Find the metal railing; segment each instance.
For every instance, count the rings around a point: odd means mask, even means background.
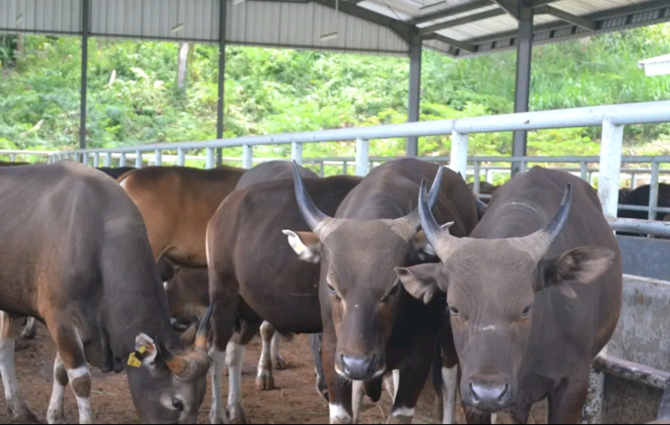
[[[670,101],[631,104],[591,107],[551,111],[547,111],[388,125],[261,136],[249,136],[200,142],[162,143],[128,147],[104,148],[55,152],[50,155],[50,162],[69,157],[88,162],[88,156],[93,156],[95,166],[100,163],[100,155],[104,156],[105,165],[111,165],[114,153],[119,155],[119,165],[126,165],[126,155],[134,154],[136,166],[142,166],[142,154],[153,152],[156,165],[160,164],[164,151],[176,152],[178,165],[184,165],[188,150],[204,149],[206,154],[206,168],[214,168],[216,148],[242,147],[242,166],[249,169],[253,164],[253,146],[291,144],[292,157],[299,163],[303,163],[302,145],[310,143],[351,140],[356,140],[355,174],[364,175],[370,170],[369,140],[376,139],[452,135],[450,167],[465,176],[468,169],[468,135],[478,133],[598,126],[602,127],[602,145],[600,157],[583,157],[561,158],[566,162],[581,163],[600,163],[598,190],[605,214],[616,231],[625,225],[616,219],[621,168],[621,162],[652,163],[652,182],[649,215],[652,219],[658,205],[650,205],[658,198],[658,176],[661,162],[670,162],[670,157],[642,157],[622,158],[623,129],[625,125],[670,122]],[[525,165],[535,162],[547,162],[549,158],[537,157],[478,157],[474,167],[483,162],[520,162]],[[662,234],[670,235],[668,229],[655,223],[648,223],[644,225],[656,229]],[[475,177],[475,185],[480,180]]]

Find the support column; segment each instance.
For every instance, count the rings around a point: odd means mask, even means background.
[[[517,40],[517,62],[515,94],[515,113],[529,112],[530,83],[531,79],[532,46],[533,44],[533,10],[528,0],[524,0],[523,5],[520,9],[519,32]],[[525,156],[527,153],[527,131],[514,131],[512,156]],[[522,171],[522,163],[514,163],[512,166],[512,177]]]
[[[82,22],[81,71],[81,83],[80,106],[80,121],[79,144],[80,149],[86,149],[86,121],[87,99],[87,77],[88,45],[88,40],[90,20],[90,12],[89,10],[90,4],[89,0],[81,0],[82,4]]]
[[[217,139],[223,139],[224,117],[225,68],[225,56],[226,44],[225,40],[226,28],[226,16],[227,0],[219,0],[220,5],[219,24],[219,40],[218,91],[217,118]],[[218,148],[216,151],[216,162],[217,166],[222,166],[222,149]]]
[[[410,48],[409,98],[408,103],[408,122],[418,122],[420,117],[420,100],[421,78],[422,48],[421,36],[417,32],[411,35]],[[414,157],[418,156],[418,137],[408,137],[406,141],[406,156],[410,157]]]

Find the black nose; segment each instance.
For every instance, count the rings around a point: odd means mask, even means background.
[[[513,402],[512,395],[511,386],[506,383],[476,382],[471,382],[468,387],[468,396],[465,402],[476,408],[481,410],[493,413],[497,412],[509,406]]]
[[[342,355],[341,357],[342,371],[348,379],[362,381],[371,379],[377,371],[377,364],[378,364],[376,356],[354,356]]]

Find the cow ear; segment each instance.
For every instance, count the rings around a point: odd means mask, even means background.
[[[135,351],[131,353],[126,363],[128,367],[138,368],[145,366],[153,373],[156,369],[156,362],[159,355],[159,350],[153,339],[143,333],[139,333],[136,337],[135,346]]]
[[[299,257],[303,261],[314,263],[319,263],[321,258],[321,242],[319,238],[315,233],[309,232],[294,232],[290,230],[283,230],[282,232],[287,235],[289,244]]]
[[[423,300],[424,304],[429,304],[438,289],[438,279],[441,274],[442,263],[427,263],[405,268],[401,267],[395,268],[394,271],[404,286],[406,291],[415,298],[419,300]]]
[[[557,287],[564,295],[570,298],[576,298],[575,292],[568,286],[568,282],[586,284],[590,284],[594,282],[610,269],[615,255],[613,250],[603,247],[591,246],[577,248],[566,252],[556,259],[546,260],[543,265],[544,272],[543,281],[538,290],[551,286]]]

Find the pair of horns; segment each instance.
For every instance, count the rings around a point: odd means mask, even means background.
[[[510,239],[518,248],[526,252],[538,263],[548,251],[551,245],[561,232],[570,213],[572,190],[571,185],[567,184],[560,207],[557,213],[547,225],[530,235],[523,237]],[[420,187],[418,209],[422,228],[428,240],[441,260],[446,260],[462,243],[467,242],[468,238],[456,238],[450,234],[449,227],[454,223],[449,223],[443,226],[438,224],[432,212],[432,205],[426,199],[426,181],[423,180]]]
[[[299,209],[304,219],[311,230],[318,236],[323,239],[342,222],[343,219],[335,219],[325,214],[315,205],[307,192],[300,174],[300,170],[296,162],[293,162],[294,188]],[[399,229],[405,239],[408,240],[414,236],[420,227],[419,210],[415,210],[407,215],[398,219],[390,220],[394,229]],[[437,172],[428,196],[428,204],[431,209],[437,200],[440,190],[440,185],[444,169],[441,165]]]
[[[207,373],[210,365],[210,360],[207,351],[207,342],[213,308],[211,304],[206,314],[199,326],[193,344],[193,350],[183,354],[174,354],[165,346],[159,340],[159,351],[165,363],[172,372],[180,379],[186,381],[194,379]],[[192,333],[187,330],[182,336],[182,340],[190,344],[193,339]]]

